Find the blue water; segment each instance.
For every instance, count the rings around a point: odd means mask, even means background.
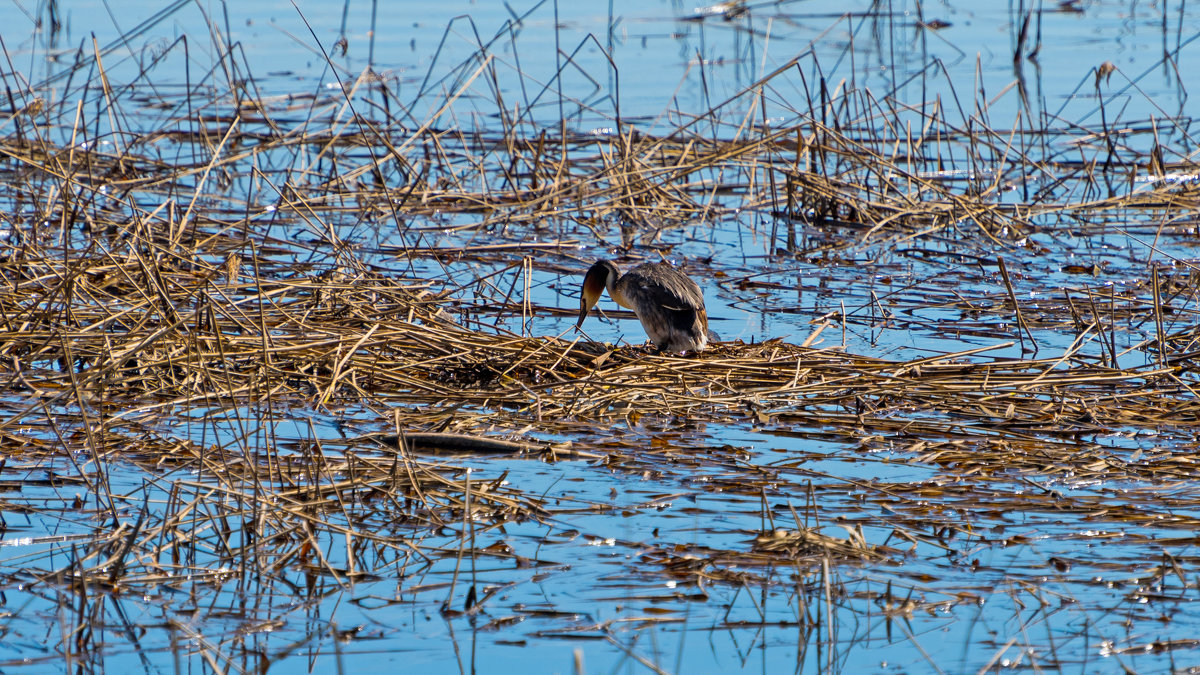
[[[446,457],[443,470],[457,480],[505,480],[504,495],[541,501],[544,520],[435,527],[394,521],[386,505],[366,505],[380,541],[347,558],[356,537],[323,536],[321,555],[334,567],[365,573],[332,580],[294,559],[268,574],[269,556],[234,576],[233,551],[254,551],[241,527],[269,514],[226,494],[202,474],[73,456],[51,466],[9,458],[2,475],[24,487],[2,494],[6,529],[0,550],[0,670],[204,670],[496,672],[595,672],[958,672],[1030,670],[1159,672],[1195,662],[1196,644],[1144,650],[1154,642],[1195,636],[1194,580],[1186,587],[1163,560],[1172,555],[1187,574],[1193,561],[1194,472],[1109,483],[1081,482],[1061,473],[999,472],[972,480],[913,449],[919,437],[847,438],[811,422],[758,423],[748,414],[691,430],[662,420],[585,425],[573,441],[591,451],[621,448],[629,464]],[[801,226],[793,252],[765,194],[716,190],[745,178],[698,173],[693,199],[710,199],[716,217],[669,227],[629,249],[629,260],[673,259],[701,280],[713,328],[726,340],[801,342],[826,322],[817,345],[892,360],[995,346],[977,359],[1028,357],[1015,322],[995,330],[1008,296],[994,258],[1004,256],[1018,299],[1061,309],[1063,287],[1077,299],[1139,289],[1152,262],[1188,270],[1196,243],[1185,213],[1167,209],[1062,212],[1054,206],[1148,189],[1146,175],[1120,173],[1098,186],[1070,167],[1106,158],[1100,123],[1128,128],[1118,141],[1140,151],[1160,142],[1167,163],[1193,157],[1188,74],[1200,67],[1196,7],[1182,3],[1042,5],[1014,62],[1024,15],[1006,3],[856,3],[841,10],[809,2],[764,3],[729,19],[682,3],[380,3],[287,2],[235,2],[61,2],[59,34],[34,25],[46,8],[28,2],[2,6],[6,84],[22,104],[26,86],[48,99],[49,135],[71,143],[75,104],[81,100],[101,150],[119,153],[127,140],[113,129],[190,131],[178,102],[186,85],[219,138],[237,113],[244,128],[265,129],[260,113],[229,96],[230,81],[254,81],[248,92],[287,131],[338,129],[386,98],[404,125],[388,130],[397,144],[422,126],[499,135],[508,124],[597,140],[582,155],[600,154],[618,129],[662,134],[692,120],[696,134],[726,140],[811,119],[852,120],[848,134],[886,157],[898,150],[869,142],[880,128],[918,133],[934,108],[959,132],[1051,128],[1055,133],[969,154],[961,141],[928,140],[911,166],[923,178],[992,189],[994,202],[1027,206],[1035,232],[995,229],[998,245],[968,221],[915,241],[849,227]],[[201,210],[232,221],[246,213],[277,246],[262,253],[269,275],[333,270],[331,235],[351,245],[357,260],[399,278],[432,279],[469,307],[523,294],[522,256],[531,256],[530,318],[511,308],[459,317],[475,328],[572,339],[580,272],[597,257],[621,254],[620,222],[586,227],[568,217],[539,233],[522,224],[479,229],[480,213],[444,212],[404,219],[329,216],[323,224],[279,217],[280,195],[245,167]],[[223,415],[200,406],[162,411],[152,431],[246,457],[268,448],[296,460],[302,443],[321,441],[334,456],[346,436],[390,429],[385,410],[244,407]],[[78,537],[134,525],[141,513],[174,514],[190,503],[207,516],[177,531],[197,538],[189,560],[131,560],[124,591],[73,587],[70,578],[34,574],[113,563]],[[716,551],[750,552],[759,533],[803,527],[894,549],[884,560],[757,565]],[[1193,439],[1117,429],[1090,437],[1119,460],[1135,453],[1190,454]],[[1156,333],[1143,305],[1110,336],[1126,367],[1153,360],[1139,345]],[[400,253],[411,247],[456,249],[512,243],[509,265]],[[1032,331],[1038,357],[1058,357],[1079,335],[1075,326],[1052,318]],[[591,316],[584,328],[597,341],[642,344],[638,323]],[[201,164],[210,158],[166,136],[137,152]],[[102,468],[123,500],[107,506],[73,478]],[[826,90],[874,107],[822,113],[812,93]],[[117,117],[104,116],[98,65],[127,102]],[[362,83],[352,112],[344,95],[368,69],[389,86],[384,98]],[[303,168],[319,162],[312,147],[259,161]],[[0,190],[14,221],[35,218],[37,204]],[[1044,160],[1048,175],[1022,175],[1003,156]],[[216,513],[231,523],[219,551],[205,526]],[[1194,310],[1183,295],[1167,330],[1187,328]],[[488,598],[479,614],[461,615],[470,586]],[[160,582],[158,566],[190,570],[184,581]],[[129,197],[149,211],[165,196],[150,190]],[[74,650],[78,624],[93,627],[86,650]],[[489,554],[457,559],[468,537]],[[989,442],[982,433],[965,442],[985,460]],[[846,170],[844,181],[883,181],[865,170]],[[1099,359],[1104,348],[1092,339],[1077,354]],[[341,155],[365,164],[375,157],[365,151]],[[444,555],[422,559],[406,543]],[[1148,495],[1163,509],[1143,517]],[[64,75],[78,61],[87,75]],[[235,60],[215,57],[233,44]]]

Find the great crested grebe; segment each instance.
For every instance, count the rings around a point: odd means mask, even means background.
[[[596,305],[603,290],[607,289],[609,296],[620,306],[634,311],[650,339],[661,352],[701,351],[707,346],[709,338],[708,323],[702,291],[695,282],[673,265],[663,262],[641,264],[622,276],[619,269],[611,260],[600,260],[591,267],[584,278],[577,329],[581,327],[590,309]]]

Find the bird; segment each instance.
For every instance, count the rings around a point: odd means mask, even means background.
[[[588,313],[599,301],[602,291],[607,289],[609,296],[620,306],[634,311],[647,334],[659,352],[703,351],[709,342],[708,322],[702,290],[694,281],[676,267],[666,262],[640,264],[623,275],[616,264],[609,260],[600,260],[590,267],[584,278],[580,303],[580,311],[576,329],[581,327]]]

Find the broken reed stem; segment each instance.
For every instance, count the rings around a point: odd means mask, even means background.
[[[1156,362],[1160,367],[1164,365],[1165,361],[1166,343],[1162,315],[1162,307],[1160,293],[1159,271],[1157,265],[1152,266],[1152,277],[1151,282],[1152,286],[1157,349],[1155,350],[1156,358]]]
[[[1007,292],[1014,309],[1014,313],[1019,327],[1018,334],[1021,344],[1022,352],[1027,353],[1024,344],[1025,335],[1029,337],[1032,347],[1029,351],[1036,354],[1038,350],[1036,339],[1024,319],[1003,258],[998,256],[996,260]]]

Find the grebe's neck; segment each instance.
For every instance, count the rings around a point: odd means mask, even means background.
[[[620,269],[612,262],[605,259],[602,263],[607,273],[605,282],[607,291],[610,297],[615,302],[620,306],[627,309],[634,309],[634,305],[624,292],[623,284],[620,283],[622,277]]]

